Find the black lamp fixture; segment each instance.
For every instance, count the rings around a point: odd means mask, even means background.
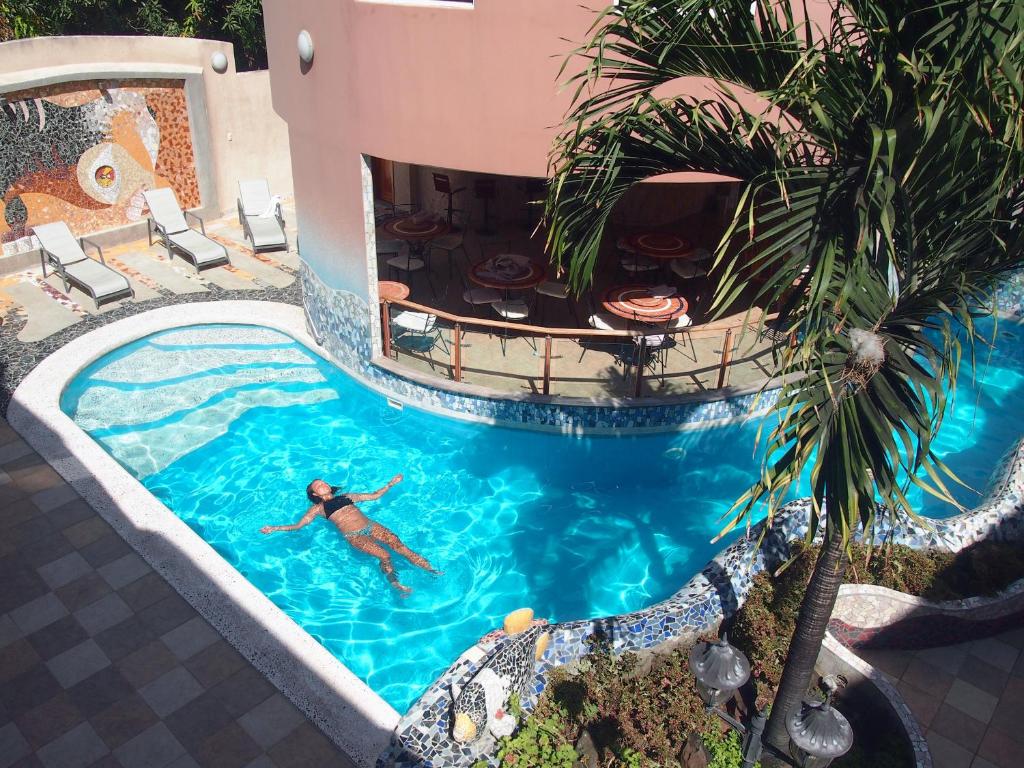
[[[767,719],[767,710],[758,711],[751,718],[749,725],[745,725],[717,706],[727,701],[750,679],[750,665],[746,655],[729,643],[724,632],[718,641],[697,643],[689,654],[688,665],[695,678],[697,690],[708,712],[712,712],[743,736],[741,768],[753,768],[765,749],[762,737]],[[827,695],[825,702],[804,702],[799,711],[791,714],[786,723],[790,738],[789,751],[794,765],[800,768],[825,768],[836,758],[846,753],[854,743],[852,729],[845,717],[831,706],[831,697],[846,679],[839,676],[828,676],[821,681]],[[786,757],[775,750],[771,750],[777,757]]]

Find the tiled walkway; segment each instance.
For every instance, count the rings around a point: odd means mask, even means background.
[[[935,768],[1021,768],[1024,764],[1024,652],[1024,632],[1023,628],[991,638],[963,644],[916,651],[879,650],[858,652],[861,656],[892,679],[913,712],[928,740]]]
[[[201,766],[240,768],[349,766],[353,764],[120,538],[4,421],[0,420],[0,768],[40,766],[47,768],[149,768]]]

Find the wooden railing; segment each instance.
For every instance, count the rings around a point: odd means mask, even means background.
[[[450,325],[453,340],[450,363],[451,379],[462,383],[464,362],[461,338],[465,330],[476,328],[524,335],[543,339],[543,346],[541,374],[543,395],[551,394],[552,344],[553,339],[618,341],[639,338],[633,377],[633,397],[642,395],[647,347],[647,337],[655,335],[674,336],[687,335],[691,340],[697,338],[721,338],[722,347],[717,366],[717,389],[728,387],[733,359],[733,347],[738,332],[756,332],[778,315],[774,313],[753,319],[725,320],[673,330],[659,329],[650,327],[624,330],[602,330],[587,328],[548,327],[493,319],[463,316],[408,300],[388,299],[381,301],[383,355],[390,358],[392,353],[391,319],[394,307],[430,315]]]

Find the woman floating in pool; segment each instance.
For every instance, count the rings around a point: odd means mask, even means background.
[[[372,493],[334,495],[339,489],[319,479],[310,483],[306,490],[307,496],[314,504],[296,524],[281,526],[264,526],[260,532],[265,534],[276,531],[293,531],[302,528],[322,516],[337,526],[344,538],[354,547],[379,559],[381,569],[392,586],[404,594],[411,592],[410,588],[400,583],[395,573],[390,554],[381,544],[385,544],[417,566],[435,575],[441,575],[440,571],[433,568],[427,560],[407,547],[391,530],[367,518],[356,506],[356,502],[376,500],[404,478],[399,473],[382,488]]]

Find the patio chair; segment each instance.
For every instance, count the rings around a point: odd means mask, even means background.
[[[449,268],[449,279],[453,278],[453,264],[455,251],[461,251],[467,268],[468,266],[469,258],[464,246],[465,236],[469,226],[469,215],[457,210],[453,214],[453,231],[448,234],[431,240],[427,246],[427,250],[431,255],[435,251],[442,251],[446,255]]]
[[[239,222],[243,228],[244,236],[251,242],[254,252],[262,250],[287,250],[288,246],[279,197],[271,196],[268,184],[264,178],[238,181],[239,196],[237,200]]]
[[[664,385],[665,377],[665,364],[667,352],[677,345],[675,341],[671,336],[663,334],[654,334],[641,337],[633,337],[631,346],[623,345],[617,356],[617,361],[624,365],[627,375],[627,384],[635,374],[638,364],[642,364],[651,374],[658,374],[660,368],[660,380]],[[644,342],[643,351],[643,356],[641,360],[641,338]]]
[[[579,325],[579,319],[567,284],[555,281],[545,281],[535,287],[536,293],[541,296],[556,300],[565,301],[577,326]],[[538,299],[538,320],[542,319],[544,314],[544,307],[548,300],[542,303]]]
[[[681,332],[675,335],[683,336],[684,344],[680,345],[682,349],[688,344],[695,363],[697,359],[692,337],[688,329],[693,325],[693,320],[685,313],[669,321],[665,324],[665,329],[666,333]]]
[[[83,238],[76,240],[64,221],[58,221],[47,224],[35,225],[33,230],[40,243],[40,258],[44,279],[46,275],[47,262],[62,279],[66,291],[70,290],[71,283],[90,295],[97,309],[101,303],[128,296],[134,297],[134,291],[126,277],[119,272],[106,265],[100,246]],[[99,262],[88,257],[83,248],[86,243],[93,246],[99,254]]]
[[[436,316],[424,313],[409,311],[403,311],[391,319],[392,337],[391,343],[393,348],[402,349],[413,354],[426,354],[431,370],[435,370],[435,363],[432,353],[433,349],[439,345],[449,355],[448,347],[438,326]]]
[[[507,322],[520,322],[528,319],[530,315],[530,307],[523,299],[512,299],[493,302],[490,307]],[[502,328],[500,343],[503,357],[505,354],[507,341],[509,337],[507,328]],[[536,350],[536,345],[532,338],[527,335],[526,339],[532,349]]]
[[[226,247],[205,236],[205,226],[201,218],[189,211],[183,211],[178,204],[173,190],[168,187],[154,190],[147,190],[142,193],[150,210],[151,217],[148,221],[149,231],[149,242],[152,246],[154,230],[165,246],[170,260],[175,250],[198,270],[230,263]],[[201,233],[189,228],[185,216],[192,216],[200,223]]]

